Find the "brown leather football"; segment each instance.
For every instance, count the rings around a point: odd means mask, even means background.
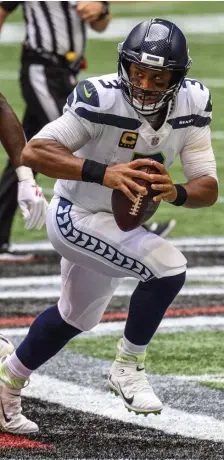
[[[162,192],[154,190],[151,188],[152,183],[142,179],[136,178],[132,178],[140,185],[146,187],[148,194],[146,195],[136,194],[137,198],[136,204],[134,203],[121,191],[117,189],[113,190],[112,195],[112,208],[115,220],[119,228],[123,231],[127,232],[135,229],[140,226],[152,217],[158,208],[159,202],[154,202],[152,198]],[[145,166],[137,168],[150,174],[160,174],[160,171],[154,166]]]

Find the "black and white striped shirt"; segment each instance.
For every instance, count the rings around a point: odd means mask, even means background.
[[[76,12],[75,6],[76,2],[64,1],[35,1],[13,2],[2,1],[0,4],[6,11],[11,12],[20,4],[22,5],[24,17],[26,25],[26,31],[25,44],[30,48],[40,52],[41,50],[64,56],[68,51],[74,51],[77,58],[83,55],[85,46],[85,23],[80,18]]]

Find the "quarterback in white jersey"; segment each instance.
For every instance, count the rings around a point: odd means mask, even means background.
[[[124,99],[119,82],[118,74],[113,74],[88,79],[80,83],[70,96],[64,110],[65,116],[57,120],[57,126],[47,125],[36,137],[55,139],[67,146],[77,157],[91,159],[107,165],[130,162],[138,158],[151,158],[163,164],[169,168],[177,155],[180,155],[184,173],[188,181],[202,175],[208,175],[216,177],[216,168],[211,143],[209,125],[211,121],[211,101],[208,89],[201,83],[192,79],[184,79],[181,87],[175,100],[169,100],[166,115],[159,129],[155,130],[150,124],[147,117],[138,112]],[[111,212],[111,190],[105,187],[101,188],[97,184],[59,179],[55,186],[55,194],[67,198],[73,203],[92,212],[104,211]],[[77,151],[77,135],[80,139],[80,143],[86,142]],[[66,121],[67,128],[61,128]],[[66,139],[62,138],[66,129]]]
[[[184,284],[186,268],[186,259],[174,246],[156,235],[148,233],[142,226],[128,232],[122,232],[116,224],[111,207],[112,189],[119,189],[132,201],[136,201],[136,193],[147,194],[146,188],[135,181],[137,177],[151,182],[153,188],[159,192],[153,199],[157,201],[165,200],[173,205],[194,208],[213,205],[217,198],[217,188],[216,166],[211,144],[210,128],[211,114],[211,97],[208,90],[202,83],[185,77],[191,65],[184,35],[176,25],[163,19],[153,19],[137,25],[119,47],[118,73],[84,80],[69,96],[62,116],[42,129],[28,144],[23,151],[24,164],[51,177],[57,178],[55,193],[47,213],[47,228],[50,241],[61,256],[61,295],[57,304],[47,309],[36,318],[26,338],[13,354],[0,365],[1,403],[6,415],[10,400],[10,423],[0,412],[0,423],[5,431],[24,433],[38,431],[37,425],[22,415],[16,397],[32,372],[60,350],[70,338],[94,327],[100,320],[116,288],[123,277],[130,276],[139,279],[138,284],[130,299],[130,305],[123,338],[119,343],[117,356],[112,366],[108,382],[111,389],[120,395],[126,407],[137,413],[161,413],[162,403],[155,394],[145,374],[144,363],[146,348],[157,329],[167,309]],[[186,184],[174,184],[167,170],[179,154],[186,179]],[[136,168],[154,164],[161,174],[149,174]]]

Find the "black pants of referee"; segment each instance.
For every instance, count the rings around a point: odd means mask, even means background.
[[[20,82],[23,96],[26,103],[26,107],[23,119],[23,128],[28,142],[36,133],[38,133],[43,126],[57,118],[62,114],[63,107],[66,101],[67,97],[74,88],[76,84],[76,79],[69,69],[65,68],[59,68],[55,66],[49,65],[32,64],[24,62],[21,71]],[[0,249],[3,244],[9,244],[11,230],[13,219],[17,206],[17,177],[13,167],[9,160],[0,179],[0,220],[1,224],[0,231]]]

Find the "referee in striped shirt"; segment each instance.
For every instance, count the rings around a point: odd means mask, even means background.
[[[68,95],[76,85],[79,71],[84,65],[84,55],[86,39],[86,26],[87,22],[96,31],[101,32],[106,28],[110,20],[109,6],[107,1],[26,1],[22,2],[2,1],[0,5],[0,29],[7,16],[21,4],[22,6],[26,29],[26,35],[22,46],[20,81],[22,92],[26,105],[23,121],[23,127],[27,140],[31,139],[44,125],[60,116]],[[9,254],[12,261],[12,253],[9,247],[10,232],[17,205],[17,178],[12,165],[8,162],[0,182],[0,220],[1,224],[0,235],[0,253],[5,255]]]

